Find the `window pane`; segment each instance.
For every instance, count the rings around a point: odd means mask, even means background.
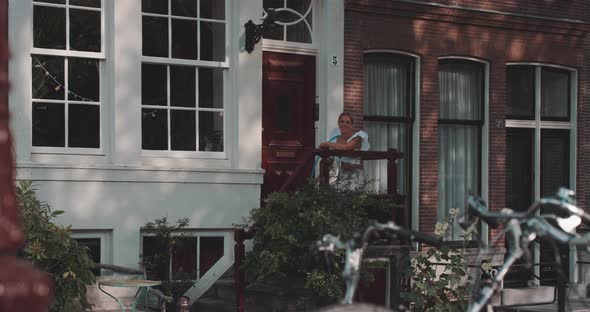
[[[533,179],[533,166],[534,162],[533,149],[533,129],[506,128],[506,201],[508,208],[518,211],[526,210],[533,200],[534,196]]]
[[[535,68],[531,66],[507,66],[507,101],[506,114],[509,118],[534,119],[535,111]]]
[[[541,129],[541,196],[554,196],[559,187],[569,187],[569,152],[570,148],[569,141],[569,130]]]
[[[176,239],[177,244],[174,247],[172,251],[172,271],[173,275],[178,276],[177,274],[181,274],[185,278],[197,279],[197,255],[198,237],[183,237]]]
[[[198,17],[198,1],[190,0],[171,0],[172,15],[179,16]],[[215,2],[224,2],[218,0]]]
[[[66,41],[66,12],[65,8],[61,8],[38,6],[34,6],[33,29],[34,34],[33,43],[34,47],[40,48],[59,49],[65,49]]]
[[[164,14],[168,14],[168,0],[142,0],[142,12],[149,13]]]
[[[80,245],[84,246],[88,248],[89,255],[92,260],[96,263],[101,263],[101,248],[100,239],[98,238],[72,238]],[[96,268],[95,268],[91,270],[93,271],[93,272],[96,276],[100,276],[100,269]]]
[[[451,125],[440,124],[439,127],[439,140],[438,144],[439,148],[438,205],[438,220],[442,219],[447,216],[450,208],[458,208],[462,211],[464,207],[465,199],[468,194],[480,194],[479,183],[480,173],[479,155],[480,141],[479,126]],[[462,232],[457,223],[453,231],[453,239],[458,240]]]
[[[82,51],[101,52],[101,12],[75,9],[70,9],[70,48],[74,50]]]
[[[293,42],[310,43],[311,43],[311,36],[309,31],[306,25],[302,22],[299,23],[291,26],[287,26],[287,41]]]
[[[168,146],[167,115],[167,110],[161,109],[142,109],[142,149],[149,150],[167,150]]]
[[[172,57],[186,59],[198,59],[197,51],[198,41],[197,33],[198,21],[193,21],[176,19],[172,19]]]
[[[200,0],[200,17],[203,18],[225,20],[225,0]]]
[[[406,180],[408,176],[407,169],[407,160],[410,156],[409,151],[409,138],[408,125],[402,123],[372,122],[365,121],[365,125],[366,131],[369,136],[369,142],[371,146],[371,150],[380,151],[385,151],[390,148],[396,149],[404,154],[403,158],[397,161],[398,167],[398,193],[408,195],[407,191]],[[378,193],[387,193],[387,160],[373,160],[363,163],[366,173],[370,180],[369,188]]]
[[[440,104],[440,119],[447,119],[472,120],[481,120],[481,108],[483,101],[483,70],[480,64],[462,62],[444,61],[439,62],[439,82]]]
[[[89,7],[100,8],[101,6],[101,0],[70,0],[70,5],[85,6]]]
[[[33,55],[32,58],[32,97],[38,99],[46,99],[65,100],[64,86],[64,57]]]
[[[100,123],[99,125],[100,117],[100,110],[98,105],[91,105],[71,104],[67,107],[69,112],[68,119],[68,143],[69,147],[100,148]]]
[[[143,28],[142,31],[142,50],[144,56],[151,56],[168,57],[168,22],[167,18],[153,17],[143,16],[142,21]]]
[[[195,111],[183,110],[171,110],[171,149],[173,150],[196,151],[196,124]]]
[[[221,23],[209,22],[201,22],[200,25],[201,29],[200,30],[200,56],[201,60],[218,61],[225,61],[225,24]]]
[[[195,107],[196,93],[196,75],[194,67],[178,66],[170,66],[171,81],[170,84],[170,96],[171,106],[186,107]]]
[[[80,101],[100,101],[100,90],[99,67],[99,61],[94,59],[71,58],[68,61],[68,76],[69,86],[68,99]]]
[[[224,138],[223,137],[223,112],[204,112],[202,110],[199,114],[199,151],[210,151],[221,152],[224,150],[223,147]]]
[[[569,72],[555,69],[542,69],[541,74],[541,119],[569,119],[570,96],[569,95]]]
[[[65,121],[64,104],[54,103],[38,103],[34,102],[32,109],[32,142],[33,146],[42,146],[65,147]]]
[[[199,107],[208,108],[223,108],[223,69],[205,68],[199,68]]]
[[[224,237],[201,237],[200,240],[199,260],[200,265],[199,268],[201,277],[224,255],[223,251],[224,241]]]
[[[169,258],[167,257],[158,256],[162,251],[166,249],[166,242],[162,239],[157,238],[152,236],[143,236],[142,253],[142,261],[145,268],[148,278],[160,279],[169,275]]]
[[[367,54],[364,60],[364,82],[365,86],[364,91],[365,115],[373,115],[403,117],[411,117],[411,104],[413,101],[414,84],[413,75],[413,60],[409,58],[387,54]]]
[[[167,106],[167,65],[161,65],[142,63],[142,105],[156,105]]]
[[[287,26],[287,41],[296,42],[307,43],[311,43],[311,29],[313,20],[312,18],[313,16],[311,8],[311,0],[287,0],[287,8],[289,8],[300,13],[300,14],[305,17],[302,21],[300,16],[292,13],[290,14],[295,16],[295,18],[293,21],[298,21],[298,23],[291,26]],[[307,23],[310,27],[308,28]]]

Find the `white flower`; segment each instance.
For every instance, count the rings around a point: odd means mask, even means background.
[[[483,262],[481,266],[483,270],[489,271],[490,270],[493,268],[492,264],[489,262]]]
[[[448,229],[449,223],[445,222],[443,222],[442,225],[442,230],[445,231]]]
[[[434,233],[439,236],[443,235],[444,233],[444,231],[440,228],[435,228],[435,229]]]
[[[435,226],[435,231],[436,229],[441,230],[443,226],[442,225],[440,222],[437,222]]]
[[[459,212],[459,208],[450,208],[449,211],[449,215],[454,216],[458,214]]]

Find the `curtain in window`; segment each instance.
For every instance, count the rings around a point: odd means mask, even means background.
[[[364,91],[365,115],[396,117],[406,117],[410,115],[408,102],[411,97],[410,79],[412,67],[408,62],[401,62],[391,55],[375,55],[366,57],[364,72]],[[371,121],[365,123],[365,131],[368,133],[372,151],[385,151],[389,148],[395,148],[402,152],[406,152],[409,126],[405,123]],[[364,165],[365,171],[370,180],[369,190],[381,193],[387,192],[387,160],[381,160],[377,161],[367,161]],[[398,160],[398,187],[400,193],[406,194],[406,159]]]
[[[440,106],[439,135],[438,139],[439,153],[438,204],[438,219],[446,217],[450,208],[464,208],[466,196],[470,193],[479,194],[480,164],[479,150],[481,145],[480,139],[481,113],[483,75],[481,66],[473,64],[461,63],[445,63],[440,64],[439,78]],[[458,239],[459,229],[454,229],[453,239]]]

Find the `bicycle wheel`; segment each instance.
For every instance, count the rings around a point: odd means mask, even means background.
[[[317,312],[395,312],[398,310],[392,310],[387,308],[365,303],[357,303],[359,304],[341,305],[334,305],[326,307],[316,311]]]

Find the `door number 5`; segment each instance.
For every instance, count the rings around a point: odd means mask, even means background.
[[[338,56],[334,55],[333,55],[330,62],[331,66],[338,66],[339,62]]]

